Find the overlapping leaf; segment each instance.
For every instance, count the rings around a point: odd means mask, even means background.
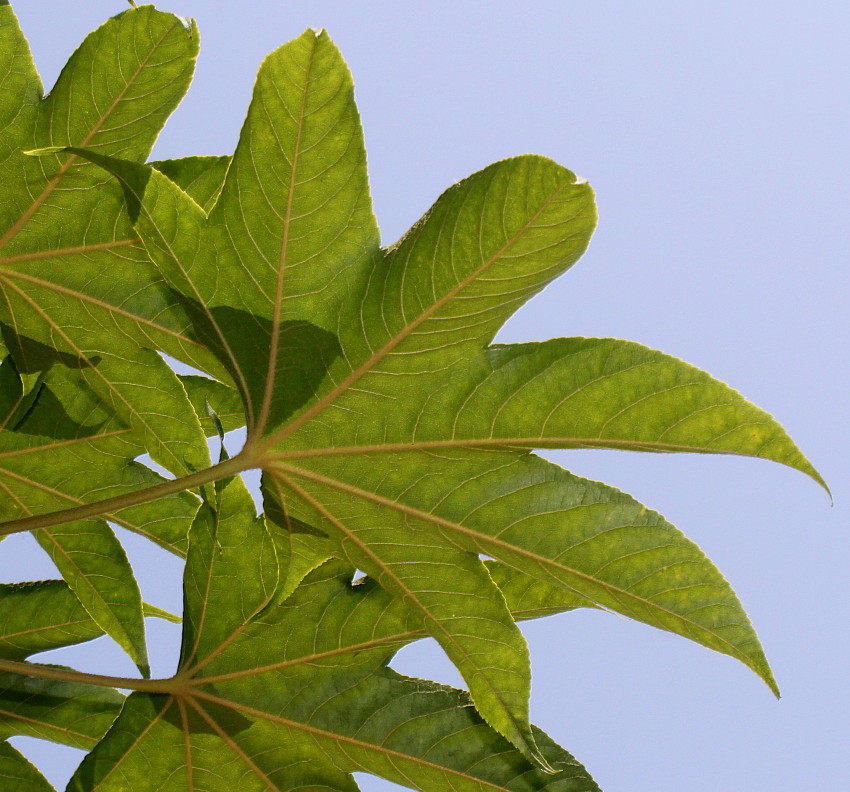
[[[462,673],[484,718],[531,757],[537,752],[527,724],[528,662],[523,641],[477,556],[487,554],[535,578],[736,657],[776,688],[752,629],[728,584],[697,548],[663,520],[628,497],[555,468],[522,450],[537,447],[602,447],[740,453],[770,458],[818,476],[777,424],[724,385],[678,361],[627,342],[566,339],[540,345],[487,346],[510,313],[573,263],[585,248],[595,221],[592,194],[572,173],[541,157],[521,157],[496,164],[451,188],[401,242],[378,257],[375,251],[355,112],[347,92],[347,72],[326,37],[309,32],[265,61],[237,152],[210,217],[176,185],[156,170],[73,149],[119,176],[139,235],[172,288],[182,295],[199,334],[218,355],[242,393],[249,429],[244,465],[261,465],[275,485],[276,506],[330,535],[341,554],[418,612]],[[278,69],[286,69],[290,81],[281,89]]]
[[[99,741],[117,716],[124,702],[124,696],[104,684],[103,678],[94,678],[99,684],[81,681],[78,673],[59,666],[32,665],[23,661],[32,655],[88,641],[103,635],[104,631],[88,614],[67,584],[58,579],[26,583],[0,585],[0,732],[3,737],[25,735],[89,750]],[[172,615],[156,607],[144,604],[144,615],[174,620]],[[8,773],[17,766],[10,755],[0,757],[0,768],[9,760]]]
[[[7,374],[6,379],[17,386],[9,415],[20,412],[20,406],[27,405],[23,416],[7,420],[7,430],[0,435],[0,511],[6,520],[83,504],[119,494],[137,491],[165,482],[162,477],[132,459],[145,451],[128,428],[121,425],[110,409],[88,387],[77,371],[55,364],[35,378],[29,394],[21,379]],[[102,516],[36,529],[35,536],[96,622],[123,647],[146,675],[148,670],[140,592],[123,548]],[[111,521],[144,535],[173,552],[185,553],[186,529],[199,501],[187,493],[179,493],[106,515]],[[13,362],[7,358],[0,370],[15,373]]]
[[[84,642],[103,635],[104,631],[93,621],[69,587],[63,581],[52,580],[21,584],[0,585],[0,715],[0,736],[26,735],[90,750],[101,738],[120,711],[124,697],[115,690],[67,679],[66,669],[53,666],[37,666],[38,670],[47,677],[29,677],[26,672],[34,667],[22,662],[32,654]],[[0,765],[15,758],[10,755],[0,757]]]
[[[202,434],[178,379],[153,349],[179,347],[182,356],[194,359],[192,349],[205,356],[201,345],[185,336],[186,322],[158,276],[149,265],[122,208],[120,192],[105,181],[102,172],[71,154],[33,159],[24,150],[63,145],[82,145],[103,153],[141,160],[146,156],[164,120],[178,103],[190,81],[197,49],[197,32],[178,18],[147,7],[121,14],[90,35],[68,62],[51,94],[40,100],[41,86],[9,5],[0,8],[3,43],[0,67],[5,105],[16,109],[16,116],[5,125],[0,160],[0,319],[20,336],[52,347],[75,363],[91,388],[123,418],[157,461],[177,474],[209,464]],[[20,371],[33,366],[29,347],[12,350]]]
[[[663,353],[614,339],[557,339],[539,344],[492,345],[493,336],[511,313],[575,262],[587,245],[596,220],[592,192],[576,175],[542,157],[527,156],[499,162],[450,188],[398,244],[382,251],[370,203],[362,137],[347,67],[325,33],[309,31],[265,60],[234,157],[193,157],[141,166],[157,127],[182,92],[195,46],[174,18],[146,9],[119,16],[78,51],[51,97],[42,101],[25,46],[6,6],[0,5],[8,73],[2,84],[19,109],[0,117],[11,143],[0,151],[11,192],[0,227],[3,343],[11,355],[0,369],[0,506],[7,530],[32,529],[83,553],[108,540],[105,516],[184,554],[188,519],[195,513],[186,568],[184,640],[179,673],[131,695],[112,729],[75,775],[70,790],[355,789],[349,773],[364,770],[419,789],[592,790],[583,768],[528,723],[529,662],[516,620],[587,605],[608,608],[736,657],[776,687],[754,632],[728,583],[690,540],[628,495],[572,474],[530,453],[535,448],[599,448],[741,454],[779,461],[824,482],[775,421],[724,384]],[[471,696],[393,673],[385,665],[398,647],[428,633],[438,640],[467,681]],[[140,658],[141,600],[118,548],[103,550],[123,588],[102,614],[74,587],[90,614]],[[151,78],[147,94],[131,81],[98,84],[88,105],[69,101],[95,68],[99,49],[127,59],[126,41],[138,39],[134,75]],[[210,468],[204,438],[247,424],[248,440],[237,458]],[[266,517],[259,519],[237,472],[262,467]],[[167,483],[133,460],[144,450],[182,479]],[[36,702],[68,680],[29,681],[12,673],[10,702],[20,686],[40,685]],[[217,378],[174,375],[156,349]],[[56,218],[80,211],[92,219],[58,224]],[[179,490],[200,484],[203,504]],[[370,577],[352,586],[355,567]]]
[[[0,658],[19,662],[34,654],[57,649],[91,640],[104,634],[104,630],[97,625],[65,582],[58,580],[45,580],[13,584],[0,584]],[[173,621],[177,618],[159,608],[145,603],[143,607],[145,617],[158,617]]]
[[[74,143],[133,159],[144,159],[165,119],[180,100],[192,75],[198,36],[186,22],[148,7],[120,15],[93,33],[73,55],[50,94],[42,99],[40,83],[9,4],[0,5],[0,89],[4,92],[0,160],[0,320],[8,354],[0,370],[0,512],[5,520],[26,518],[162,483],[163,479],[132,460],[146,451],[177,475],[210,464],[203,433],[181,382],[154,349],[176,347],[204,351],[200,344],[186,336],[187,321],[148,262],[123,209],[120,192],[94,167],[73,155],[33,158],[23,152],[35,147]],[[148,673],[140,594],[127,559],[113,532],[101,518],[38,528],[36,536],[94,619],[126,649],[144,672]],[[197,502],[182,496],[106,517],[185,553],[185,535]]]
[[[422,619],[371,581],[351,585],[351,568],[334,561],[315,570],[288,600],[267,605],[273,564],[267,553],[272,545],[261,523],[255,521],[238,485],[232,483],[223,489],[221,502],[232,518],[216,522],[209,513],[200,513],[193,529],[186,575],[187,609],[179,696],[133,694],[109,734],[80,767],[68,790],[88,792],[136,788],[161,790],[285,790],[316,786],[343,791],[357,789],[348,773],[364,771],[424,790],[597,790],[582,767],[538,731],[535,737],[556,774],[545,776],[482,721],[464,693],[423,681],[405,678],[386,668],[386,662],[405,644],[425,634]],[[560,592],[540,586],[511,600],[518,617],[542,606],[550,612],[572,608],[576,600],[556,601]],[[246,595],[213,607],[235,577],[247,583]],[[214,544],[221,544],[215,564],[208,564]],[[502,571],[507,591],[512,591],[510,570]],[[207,572],[199,585],[198,569]]]
[[[263,437],[316,394],[332,365],[331,378],[350,368],[340,341],[353,298],[376,260],[377,236],[366,192],[362,138],[350,93],[350,78],[339,55],[325,34],[308,33],[269,58],[261,70],[251,111],[218,202],[207,220],[201,209],[157,170],[126,166],[123,173],[139,232],[171,285],[194,308],[196,325],[241,388],[251,438]],[[353,538],[358,564],[416,607],[465,677],[481,710],[498,729],[533,756],[537,751],[526,719],[530,672],[526,646],[502,599],[477,557],[436,537],[419,543],[416,556],[386,557]],[[542,189],[570,192],[573,175],[556,168],[555,176],[544,174]],[[569,225],[557,254],[576,256],[587,240],[572,241],[576,231]],[[259,178],[258,162],[285,163],[283,173]],[[288,93],[279,89],[281,69],[298,76]],[[85,156],[108,166],[121,167],[90,151]],[[542,286],[542,276],[530,280],[526,293]],[[539,223],[551,224],[556,210],[542,214]],[[278,122],[273,135],[268,132],[269,117]],[[530,177],[535,180],[541,169],[536,161]],[[209,266],[210,251],[215,251],[216,268]],[[442,585],[432,586],[436,568]],[[562,199],[540,198],[558,205]]]
[[[20,661],[34,653],[56,649],[94,639],[104,633],[92,620],[64,581],[48,580],[28,583],[0,585],[0,657]]]
[[[110,688],[69,681],[48,679],[20,674],[0,672],[0,737],[23,735],[59,743],[89,751],[100,741],[115,719],[123,704],[124,696]]]

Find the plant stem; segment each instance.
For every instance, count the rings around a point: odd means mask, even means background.
[[[13,520],[0,524],[0,536],[54,526],[73,521],[115,512],[169,495],[174,494],[237,474],[253,466],[241,453],[233,458],[217,464],[203,470],[149,487],[103,500],[33,516]]]
[[[26,676],[115,688],[119,688],[152,693],[173,693],[179,685],[175,679],[143,679],[107,676],[22,662],[7,660],[0,660],[0,671],[18,674]]]

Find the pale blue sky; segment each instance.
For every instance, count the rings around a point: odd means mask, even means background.
[[[733,584],[759,632],[784,694],[780,702],[741,664],[647,627],[596,612],[567,615],[527,625],[534,673],[533,717],[586,765],[606,792],[782,792],[844,789],[850,782],[848,656],[848,441],[848,268],[850,9],[845,2],[575,2],[571,0],[409,2],[173,0],[158,7],[198,18],[203,46],[195,85],[156,146],[157,158],[232,151],[260,58],[310,25],[326,27],[352,66],[367,140],[376,212],[388,243],[406,229],[447,185],[498,158],[529,151],[548,155],[587,178],[597,190],[601,224],[586,258],[514,318],[499,340],[532,340],[564,335],[621,336],[670,352],[714,373],[779,418],[832,487],[836,506],[804,476],[768,463],[737,458],[635,455],[613,452],[552,453],[552,458],[575,472],[619,486],[673,521],[706,551]],[[15,5],[47,85],[85,33],[126,5],[118,0],[19,0]],[[396,667],[417,675],[457,681],[447,663],[425,643],[404,652]],[[21,572],[25,539],[3,543],[5,580],[52,575],[48,563],[28,552]],[[20,742],[58,783],[79,754]],[[180,609],[180,590],[147,572],[139,575],[148,600]],[[133,674],[128,662],[99,643],[74,651],[82,668],[99,670],[102,656],[114,656],[113,672]],[[167,673],[177,630],[155,629],[160,670]],[[365,777],[366,792],[385,787]]]

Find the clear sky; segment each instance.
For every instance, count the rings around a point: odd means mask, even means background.
[[[547,154],[588,179],[597,191],[601,222],[589,252],[575,268],[525,307],[498,338],[507,342],[573,335],[625,337],[682,357],[728,382],[780,420],[831,485],[836,505],[802,475],[766,462],[728,457],[631,455],[620,452],[554,452],[549,456],[576,473],[616,485],[666,516],[704,549],[735,587],[758,630],[783,692],[780,702],[742,665],[673,636],[604,613],[573,613],[526,625],[534,674],[532,718],[586,765],[606,792],[789,792],[850,789],[848,590],[850,476],[847,465],[850,289],[848,285],[850,5],[835,0],[686,3],[547,0],[516,2],[344,0],[172,0],[157,7],[198,19],[203,45],[194,87],[159,139],[155,157],[229,153],[234,146],[258,64],[267,52],[309,27],[327,27],[353,69],[366,136],[376,211],[387,243],[404,231],[446,186],[496,159],[526,151]],[[47,86],[85,33],[127,5],[121,0],[19,0],[15,4]],[[4,542],[1,571],[7,581],[56,575],[23,536]],[[139,575],[147,600],[179,611],[178,563],[165,561]],[[423,643],[403,652],[394,665],[405,672],[456,683],[457,677],[433,646]],[[16,742],[59,784],[81,754],[24,739]],[[103,640],[72,654],[85,670],[132,674],[132,666]],[[152,634],[161,673],[173,668],[177,630],[158,626]],[[369,777],[360,779],[366,792],[389,787]],[[146,558],[141,542],[130,537],[130,553]]]

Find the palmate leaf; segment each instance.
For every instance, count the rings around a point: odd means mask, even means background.
[[[265,490],[285,519],[310,524],[330,538],[341,557],[373,577],[416,612],[462,673],[483,718],[527,755],[542,761],[527,720],[528,662],[524,641],[478,556],[490,556],[531,577],[662,629],[671,630],[743,661],[776,688],[752,627],[730,587],[699,549],[656,514],[616,490],[581,479],[528,453],[531,448],[589,447],[735,453],[773,459],[818,476],[777,423],[725,385],[681,362],[630,342],[567,338],[536,345],[489,346],[507,316],[581,256],[596,222],[592,193],[575,175],[543,157],[525,156],[498,163],[450,188],[399,244],[379,252],[366,188],[365,161],[347,70],[326,35],[309,32],[265,60],[240,142],[209,216],[176,182],[194,179],[201,166],[174,167],[175,182],[156,169],[72,148],[119,177],[140,239],[193,320],[196,334],[214,351],[241,393],[248,427],[247,445],[233,464],[264,469]]]
[[[152,187],[139,217],[138,229],[170,284],[194,307],[197,330],[217,352],[242,391],[251,435],[262,437],[313,396],[335,358],[342,353],[337,336],[320,324],[339,330],[340,315],[377,257],[377,234],[366,191],[362,137],[350,93],[350,78],[338,53],[325,35],[309,32],[268,59],[260,73],[252,107],[218,202],[207,220],[202,210],[156,170],[138,168],[133,174]],[[460,668],[486,718],[532,756],[537,751],[526,719],[530,672],[526,646],[501,597],[477,557],[438,539],[420,545],[416,562],[366,558],[361,567],[384,580],[426,617],[434,634]],[[437,564],[445,571],[460,568],[467,574],[452,576],[457,585],[436,592],[431,585],[431,566]],[[276,192],[260,182],[255,163],[283,163],[284,171],[272,179]],[[280,91],[282,68],[299,77],[288,95]],[[216,250],[217,270],[199,266],[198,256],[209,255],[211,248]],[[268,133],[269,114],[285,128]],[[315,265],[322,260],[336,264],[330,273]],[[280,157],[278,138],[292,146]],[[565,243],[574,255],[584,244]],[[158,221],[160,217],[177,222],[177,228]],[[86,156],[103,163],[101,156],[89,151]],[[259,289],[245,289],[245,284],[259,284]]]
[[[4,342],[14,368],[6,371],[0,476],[9,497],[2,531],[79,532],[94,519],[122,521],[182,555],[187,514],[170,511],[182,491],[198,487],[202,500],[179,501],[194,515],[186,567],[184,638],[179,671],[172,680],[99,680],[133,690],[114,726],[76,773],[70,790],[354,788],[349,773],[367,771],[421,789],[596,789],[581,766],[528,723],[529,661],[517,620],[584,606],[602,606],[740,659],[777,689],[755,634],[730,586],[693,543],[658,515],[623,493],[564,470],[530,453],[537,448],[596,448],[743,454],[781,462],[822,480],[777,423],[725,385],[684,363],[634,343],[607,339],[557,339],[539,344],[493,345],[495,334],[510,314],[578,260],[596,224],[590,186],[550,160],[530,155],[499,162],[451,187],[400,242],[382,250],[369,198],[362,137],[348,69],[325,33],[310,31],[265,59],[234,157],[193,158],[141,165],[145,153],[34,133],[32,163],[69,163],[104,193],[103,202],[85,208],[113,218],[106,238],[82,236],[73,250],[76,274],[60,274],[55,253],[23,212],[9,225]],[[469,686],[469,694],[394,674],[385,665],[399,647],[428,633],[439,641]],[[203,439],[246,424],[246,444],[237,456],[210,467]],[[87,683],[91,676],[8,665],[12,693],[30,674],[57,683]],[[260,519],[237,473],[260,467],[265,517]],[[154,350],[166,353],[216,378],[173,375]],[[144,449],[178,477],[164,482],[133,461]],[[125,256],[130,274],[108,282],[100,255]],[[9,150],[15,168],[45,175]],[[369,576],[352,586],[355,567]],[[65,413],[46,410],[50,397]]]
[[[186,573],[186,612],[183,659],[173,695],[132,694],[108,735],[84,761],[68,787],[75,792],[133,789],[172,790],[284,790],[317,787],[342,791],[357,790],[349,774],[361,770],[425,790],[556,790],[589,792],[598,789],[575,760],[538,731],[535,737],[556,774],[546,776],[482,721],[464,693],[431,683],[402,677],[385,666],[396,650],[425,634],[422,618],[370,580],[352,586],[350,566],[330,561],[314,571],[288,600],[270,603],[275,569],[288,561],[268,556],[273,544],[261,521],[256,521],[239,484],[233,481],[223,489],[218,520],[202,510],[192,531]],[[535,594],[527,590],[509,603],[519,616],[547,601],[550,612],[572,608],[576,600],[554,601],[561,594],[551,588],[548,595],[539,588]],[[246,585],[245,596],[220,600],[236,577]],[[514,574],[504,569],[507,592]],[[206,572],[199,586],[198,569]]]

